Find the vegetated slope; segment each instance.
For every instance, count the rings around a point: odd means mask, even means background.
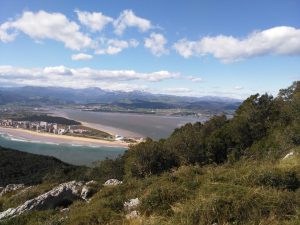
[[[74,120],[71,120],[66,118],[54,116],[50,116],[46,115],[42,114],[44,115],[30,115],[25,117],[17,118],[17,120],[22,121],[42,121],[50,123],[56,123],[66,125],[81,125],[81,123]]]
[[[67,213],[62,213],[58,210],[29,213],[5,222],[2,224],[42,224],[46,222],[52,224],[145,224],[202,224],[275,224],[299,224],[300,218],[300,99],[300,82],[295,82],[291,87],[281,90],[276,98],[269,95],[253,95],[243,102],[232,119],[228,120],[225,116],[217,116],[204,123],[188,124],[175,130],[171,136],[164,140],[155,141],[148,139],[144,142],[130,147],[128,151],[121,157],[115,160],[105,160],[91,169],[89,175],[97,180],[97,174],[105,173],[123,180],[123,184],[115,187],[103,187],[98,190],[89,203],[79,202],[71,205]],[[137,219],[126,220],[123,205],[124,201],[137,197],[142,201],[137,209],[141,216]],[[288,158],[283,157],[288,153],[292,153]]]
[[[82,168],[71,165],[65,163],[53,157],[44,156],[32,154],[4,148],[0,146],[0,186],[4,186],[8,184],[16,184],[20,183],[31,184],[41,183],[43,181],[48,179],[53,181],[66,180],[70,179],[72,176],[76,177],[75,174]]]

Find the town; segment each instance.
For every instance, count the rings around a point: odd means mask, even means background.
[[[10,119],[2,119],[0,122],[0,127],[9,128],[19,129],[23,129],[33,131],[40,133],[50,133],[56,135],[62,135],[77,136],[81,137],[101,139],[113,141],[123,141],[129,143],[135,143],[143,141],[144,139],[140,137],[124,137],[120,135],[116,134],[114,136],[105,132],[91,128],[80,125],[67,125],[42,121],[21,121]]]
[[[43,121],[33,121],[35,122],[27,121],[15,121],[11,119],[7,119],[5,120],[0,120],[0,126],[4,127],[17,128],[25,129],[34,131],[39,132],[44,132],[56,134],[61,135],[68,133],[82,134],[88,132],[88,130],[82,129],[73,129],[71,125],[67,126],[55,123],[50,123]]]

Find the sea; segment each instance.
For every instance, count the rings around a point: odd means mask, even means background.
[[[148,115],[141,114],[121,113],[91,112],[71,109],[66,109],[64,110],[60,110],[59,113],[65,115],[69,118],[89,123],[100,124],[109,128],[115,128],[118,130],[128,131],[141,136],[155,139],[166,138],[172,133],[174,129],[188,123],[193,123],[205,120],[200,118]],[[103,160],[106,158],[115,158],[125,152],[127,148],[100,146],[89,146],[69,144],[44,143],[18,138],[4,133],[0,133],[0,145],[4,147],[10,148],[26,152],[43,155],[53,156],[65,162],[76,165],[83,165],[92,166],[94,162]]]

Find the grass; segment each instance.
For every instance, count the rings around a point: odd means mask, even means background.
[[[188,225],[225,224],[279,224],[286,224],[291,225],[300,224],[300,193],[299,184],[290,189],[290,184],[300,179],[300,156],[296,154],[286,160],[243,160],[218,166],[212,165],[202,167],[198,166],[183,166],[170,172],[166,172],[158,176],[152,176],[141,179],[127,178],[122,185],[114,187],[98,186],[89,203],[78,201],[71,205],[68,212],[63,213],[58,210],[42,212],[32,212],[10,220],[0,224],[17,224],[21,220],[20,224],[68,224],[72,225],[99,224],[157,224],[161,225],[182,224]],[[37,185],[34,189],[29,189],[27,194],[5,196],[1,198],[5,206],[14,206],[25,200],[30,196],[36,195],[50,186]],[[141,199],[141,203],[138,209],[142,215],[139,219],[125,220],[126,213],[123,209],[123,204],[126,200],[137,197]]]

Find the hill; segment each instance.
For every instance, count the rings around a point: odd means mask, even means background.
[[[294,225],[299,224],[300,216],[300,82],[296,82],[288,88],[280,90],[278,96],[274,97],[267,94],[251,96],[240,105],[232,119],[228,119],[223,115],[216,116],[204,123],[187,124],[175,130],[170,137],[156,141],[149,139],[139,144],[131,146],[125,154],[115,160],[106,160],[98,163],[84,174],[98,183],[93,196],[88,202],[78,201],[70,205],[66,211],[62,211],[52,208],[46,211],[33,211],[2,222],[2,224],[26,224],[34,225],[47,223],[52,224],[68,224],[72,225],[93,224],[184,224],[188,225],[227,224],[246,224],[278,225],[283,224]],[[122,179],[123,183],[116,186],[103,186],[103,179],[108,177]],[[133,214],[124,203],[130,199],[139,199]],[[12,199],[4,196],[1,200],[5,210]]]
[[[74,176],[76,172],[82,168],[76,166],[70,165],[59,160],[53,157],[37,155],[4,148],[0,146],[0,186],[4,186],[8,184],[16,184],[20,183],[29,184],[35,184],[40,183],[46,180],[67,180]]]

